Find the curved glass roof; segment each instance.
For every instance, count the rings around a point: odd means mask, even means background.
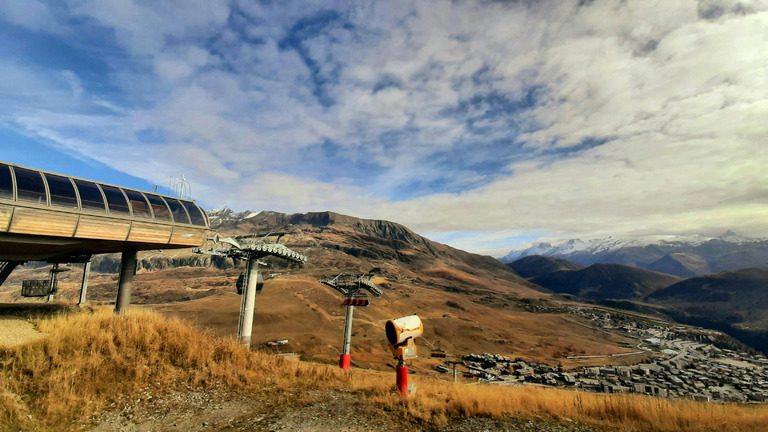
[[[207,218],[203,210],[192,201],[92,181],[0,162],[0,200],[9,200],[21,203],[28,203],[50,207],[59,210],[71,210],[86,213],[187,224],[208,227]]]

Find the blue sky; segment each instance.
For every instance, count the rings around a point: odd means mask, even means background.
[[[502,256],[510,249],[538,240],[672,234],[718,234],[730,228],[744,235],[768,235],[764,222],[768,216],[768,52],[768,2],[762,0],[596,1],[299,1],[295,2],[188,0],[183,1],[5,0],[0,11],[0,160],[143,189],[182,175],[191,181],[193,196],[206,207],[297,212],[330,210],[361,217],[394,220],[436,240],[472,251]]]

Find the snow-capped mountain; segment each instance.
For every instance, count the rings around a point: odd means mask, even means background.
[[[768,240],[743,237],[730,230],[718,237],[708,237],[697,235],[673,236],[651,236],[620,239],[614,238],[587,240],[573,239],[554,245],[550,243],[538,243],[526,249],[512,251],[499,260],[505,262],[512,262],[527,256],[536,255],[560,257],[587,266],[596,263],[613,263],[631,265],[651,270],[665,272],[684,277],[749,267],[768,267]]]
[[[567,255],[582,252],[592,254],[597,254],[616,251],[628,247],[644,247],[653,245],[668,246],[695,246],[714,239],[734,242],[747,241],[743,238],[730,231],[719,237],[704,237],[699,235],[681,236],[649,236],[634,238],[626,238],[622,239],[609,237],[605,239],[594,239],[585,241],[578,239],[572,239],[556,245],[546,242],[537,243],[526,249],[514,250],[499,260],[505,262],[511,262],[526,256],[536,255],[551,256]]]
[[[206,211],[211,224],[211,225],[218,224],[228,221],[238,221],[250,219],[262,213],[267,214],[274,213],[269,211],[261,212],[247,210],[240,212],[236,212],[225,206],[226,207]]]

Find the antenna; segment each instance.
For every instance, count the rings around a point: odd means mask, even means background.
[[[181,178],[176,177],[174,180],[173,176],[169,176],[169,193],[174,196],[184,199],[191,199],[191,184],[183,174]]]

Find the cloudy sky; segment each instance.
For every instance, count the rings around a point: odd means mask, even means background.
[[[654,234],[718,234],[730,228],[743,235],[768,236],[768,0],[351,1],[77,0],[3,0],[0,11],[0,160],[143,189],[168,185],[169,176],[184,176],[191,181],[193,196],[206,207],[297,212],[329,210],[362,217],[394,220],[430,238],[470,250],[500,256],[531,241]]]

